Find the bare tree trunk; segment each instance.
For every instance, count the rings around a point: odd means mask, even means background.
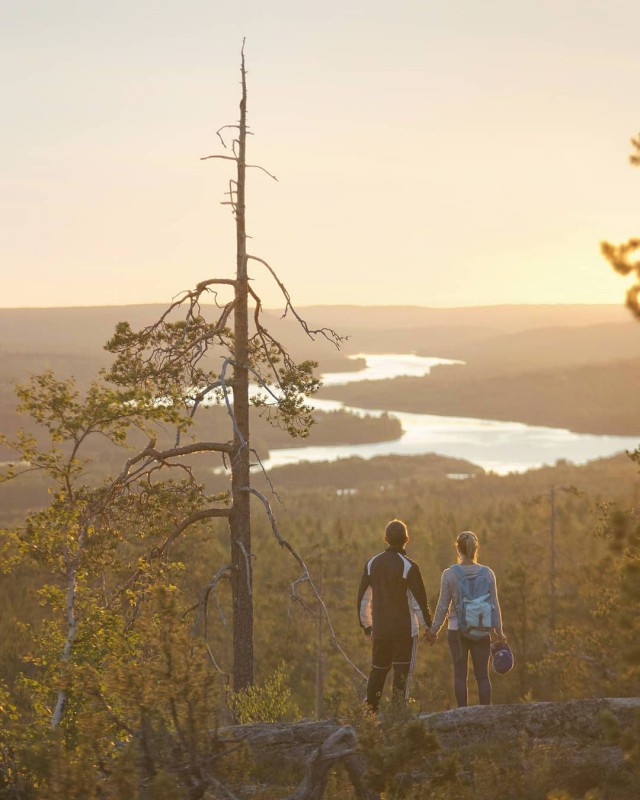
[[[316,719],[320,721],[323,717],[324,703],[324,649],[323,636],[324,618],[319,601],[317,604],[317,628],[316,632],[317,636],[316,645],[316,690],[315,695],[316,715]],[[324,563],[322,555],[321,553],[320,566],[320,574],[318,584],[318,590],[321,595],[323,593]]]
[[[550,614],[549,621],[551,632],[555,632],[556,627],[557,607],[556,580],[556,551],[555,538],[556,516],[555,489],[553,485],[550,490],[550,556],[549,579],[550,609]]]
[[[233,642],[234,688],[237,691],[253,683],[253,612],[251,562],[250,497],[249,491],[250,481],[248,370],[248,288],[245,215],[246,129],[246,74],[243,48],[241,65],[242,85],[237,161],[237,179],[235,205],[237,244],[237,264],[235,288],[234,321],[235,348],[234,361],[233,400],[236,425],[232,463],[232,494],[233,504],[229,519],[231,547],[233,606]]]
[[[71,658],[71,654],[77,632],[77,618],[75,606],[79,563],[83,553],[87,532],[87,526],[85,523],[80,530],[76,553],[72,555],[67,554],[67,589],[65,607],[65,611],[68,627],[67,637],[62,652],[61,661],[63,665],[68,664]],[[67,689],[62,687],[58,694],[51,721],[51,728],[56,729],[63,716],[68,696]]]

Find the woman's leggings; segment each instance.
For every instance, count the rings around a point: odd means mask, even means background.
[[[477,685],[480,705],[489,705],[491,701],[491,685],[488,672],[490,655],[490,636],[475,640],[470,640],[461,636],[457,630],[448,630],[448,642],[451,653],[454,671],[454,684],[456,699],[459,708],[467,705],[467,690],[468,658],[470,652]]]

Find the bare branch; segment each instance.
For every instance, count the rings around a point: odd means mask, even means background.
[[[303,559],[287,540],[283,538],[279,531],[277,524],[270,505],[266,497],[261,493],[252,487],[245,487],[243,490],[250,493],[259,498],[265,508],[268,517],[271,524],[272,531],[276,539],[281,546],[288,550],[303,571],[303,576],[302,580],[306,580],[310,587],[319,604],[328,627],[331,640],[334,646],[340,653],[347,662],[357,673],[364,680],[366,680],[366,676],[348,656],[338,641],[336,633],[334,628],[326,605],[311,577],[309,569]]]
[[[290,584],[290,588],[292,599],[301,605],[305,612],[314,618],[318,618],[316,612],[304,599],[298,590],[298,586],[308,582],[308,576],[304,574]]]
[[[232,161],[237,163],[239,156],[235,155],[233,157],[219,154],[215,154],[204,157],[201,157],[200,160],[219,159]],[[278,183],[278,178],[266,169],[260,165],[252,164],[245,164],[245,168],[254,168],[262,171]],[[235,140],[234,143],[235,146]],[[235,148],[234,151],[235,154]]]
[[[227,684],[229,681],[229,674],[224,671],[219,665],[207,641],[205,645],[212,664],[218,673],[222,675],[227,679]]]
[[[123,483],[129,475],[130,471],[133,466],[151,455],[156,443],[155,439],[151,439],[146,447],[136,455],[127,460],[120,474],[112,482],[111,486],[107,494],[108,497],[115,487]]]
[[[203,635],[206,642],[208,634],[208,618],[207,613],[209,597],[212,593],[222,622],[226,627],[227,621],[217,596],[217,585],[223,577],[228,577],[230,573],[236,568],[232,565],[228,564],[220,568],[205,589],[203,593],[201,604],[201,611],[194,625],[196,629],[199,625],[201,615],[204,621],[204,630]]]
[[[171,533],[164,541],[161,546],[151,551],[151,556],[156,556],[167,555],[171,546],[182,533],[189,527],[195,523],[206,519],[219,518],[225,518],[229,516],[230,512],[230,508],[209,508],[195,512],[175,526]]]
[[[285,800],[319,800],[323,797],[327,782],[329,771],[336,761],[352,757],[357,752],[357,745],[355,732],[353,728],[347,725],[342,727],[335,731],[321,744],[309,762],[304,779],[293,794],[289,795]]]
[[[235,540],[242,552],[244,557],[246,570],[247,589],[249,596],[253,595],[252,591],[251,580],[251,572],[250,557],[255,558],[255,554],[248,554],[243,542],[239,540]]]
[[[278,285],[286,301],[285,309],[283,317],[290,311],[299,323],[307,335],[314,341],[316,335],[321,335],[326,339],[332,343],[339,349],[341,344],[347,337],[342,336],[332,329],[324,327],[317,329],[310,329],[305,320],[298,314],[293,305],[290,295],[288,291],[277,275],[274,269],[263,259],[253,255],[247,254],[247,258],[262,264],[267,268]]]
[[[186,290],[175,298],[156,323],[144,329],[144,331],[153,330],[163,323],[175,308],[180,307],[186,300],[190,300],[192,304],[196,304],[200,295],[212,285],[235,285],[235,279],[218,279],[216,278],[203,281],[197,284],[195,290]]]
[[[227,328],[226,324],[229,317],[234,306],[234,302],[232,301],[224,306],[223,311],[215,327],[203,334],[199,337],[187,343],[187,348],[176,352],[174,356],[169,363],[173,361],[177,361],[185,354],[188,349],[193,349],[199,344],[210,340],[221,333]]]
[[[220,580],[231,572],[235,570],[235,566],[227,564],[220,568],[212,580],[205,589],[200,605],[200,612],[194,626],[195,630],[199,625],[200,618],[204,619],[203,632],[203,637],[208,654],[215,669],[229,681],[229,675],[219,665],[210,647],[208,640],[208,603],[209,597],[212,593],[223,624],[226,626],[226,619],[217,595],[217,586]]]
[[[252,452],[255,456],[262,473],[269,486],[272,493],[277,499],[281,506],[285,507],[284,501],[280,495],[276,490],[270,477],[264,466],[262,461],[259,455],[255,449],[251,448],[250,452]]]
[[[249,164],[246,165],[247,168],[253,168],[261,170],[278,183],[278,178],[263,167],[259,165]]]
[[[229,364],[234,366],[234,362],[227,358],[223,364],[223,368],[221,372],[220,384],[223,390],[223,394],[227,411],[232,421],[234,430],[237,434],[241,444],[240,448],[234,455],[234,461],[241,449],[245,448],[247,444],[238,427],[234,412],[228,394],[225,378],[226,370]],[[281,504],[284,505],[283,501],[275,489],[272,482],[265,469],[260,457],[255,449],[251,447],[251,452],[255,455],[262,472],[270,487],[273,493]],[[279,403],[279,399],[256,371],[248,367],[249,372],[255,376],[261,386]],[[232,452],[233,449],[228,452]]]
[[[220,376],[220,381],[227,410],[232,421],[233,429],[241,444],[241,448],[246,447],[246,442],[238,427],[236,419],[229,398],[226,382],[226,373],[227,367],[231,364],[233,367],[234,363],[230,358],[225,358]]]
[[[202,402],[202,401],[206,399],[207,395],[215,389],[221,387],[221,382],[218,380],[209,384],[196,394],[195,398],[191,398],[193,403],[189,416],[190,419],[193,419],[197,410]],[[181,439],[181,429],[179,425],[177,427],[174,447],[179,447]]]
[[[205,452],[212,452],[231,453],[233,450],[233,444],[228,442],[227,443],[213,442],[194,442],[194,443],[171,448],[164,451],[158,451],[152,448],[150,452],[151,457],[157,460],[165,461],[171,458],[179,457],[191,454]]]
[[[255,301],[254,322],[258,334],[262,342],[264,353],[265,353],[273,374],[278,385],[282,388],[282,384],[280,378],[276,365],[272,359],[267,339],[277,345],[280,352],[284,354],[284,348],[270,336],[260,321],[260,313],[262,305],[261,299],[250,285],[247,289]]]
[[[236,279],[207,279],[207,280],[199,282],[196,287],[196,293],[199,295],[213,285],[225,285],[236,286]]]
[[[223,454],[232,453],[234,449],[232,443],[199,442],[171,448],[164,451],[155,450],[155,441],[152,441],[145,449],[127,461],[125,467],[111,484],[106,494],[103,506],[113,497],[114,492],[120,488],[128,485],[137,480],[149,470],[155,471],[159,465],[183,469],[191,475],[191,471],[189,467],[179,464],[171,463],[168,459],[206,452],[218,452]],[[130,471],[131,467],[144,459],[144,463],[133,472]]]
[[[210,155],[205,157],[201,157],[200,160],[217,159],[232,161],[237,163],[238,159],[237,157],[228,156],[217,154],[213,154],[215,155]]]
[[[223,126],[216,131],[216,134],[220,140],[222,145],[226,150],[227,146],[222,135],[221,136],[221,131],[228,129],[239,129],[240,126],[236,124],[228,124]]]

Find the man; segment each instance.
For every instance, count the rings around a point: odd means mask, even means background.
[[[395,519],[387,524],[384,539],[388,546],[386,550],[370,559],[365,566],[357,597],[360,626],[364,629],[365,635],[373,639],[371,672],[368,680],[366,700],[372,710],[377,711],[387,674],[393,665],[393,691],[396,698],[407,698],[409,678],[414,666],[419,626],[425,629],[427,638],[431,643],[435,639],[428,632],[432,622],[425,589],[418,565],[406,556],[405,547],[409,539],[406,523]]]

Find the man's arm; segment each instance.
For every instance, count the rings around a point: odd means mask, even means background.
[[[495,576],[492,570],[489,570],[492,578],[491,587],[491,601],[493,610],[492,621],[496,634],[499,640],[506,640],[502,627],[502,616],[497,591],[497,584]]]
[[[424,628],[430,628],[432,623],[432,619],[424,583],[418,565],[413,563],[407,576],[408,587],[417,605],[418,617],[419,624]]]
[[[447,576],[447,570],[442,572],[440,593],[435,612],[435,616],[431,627],[431,631],[434,635],[438,634],[447,616],[452,599],[450,585]]]
[[[372,590],[370,576],[365,565],[365,569],[361,579],[358,591],[357,599],[358,617],[360,626],[364,629],[366,635],[370,635],[372,624]]]

